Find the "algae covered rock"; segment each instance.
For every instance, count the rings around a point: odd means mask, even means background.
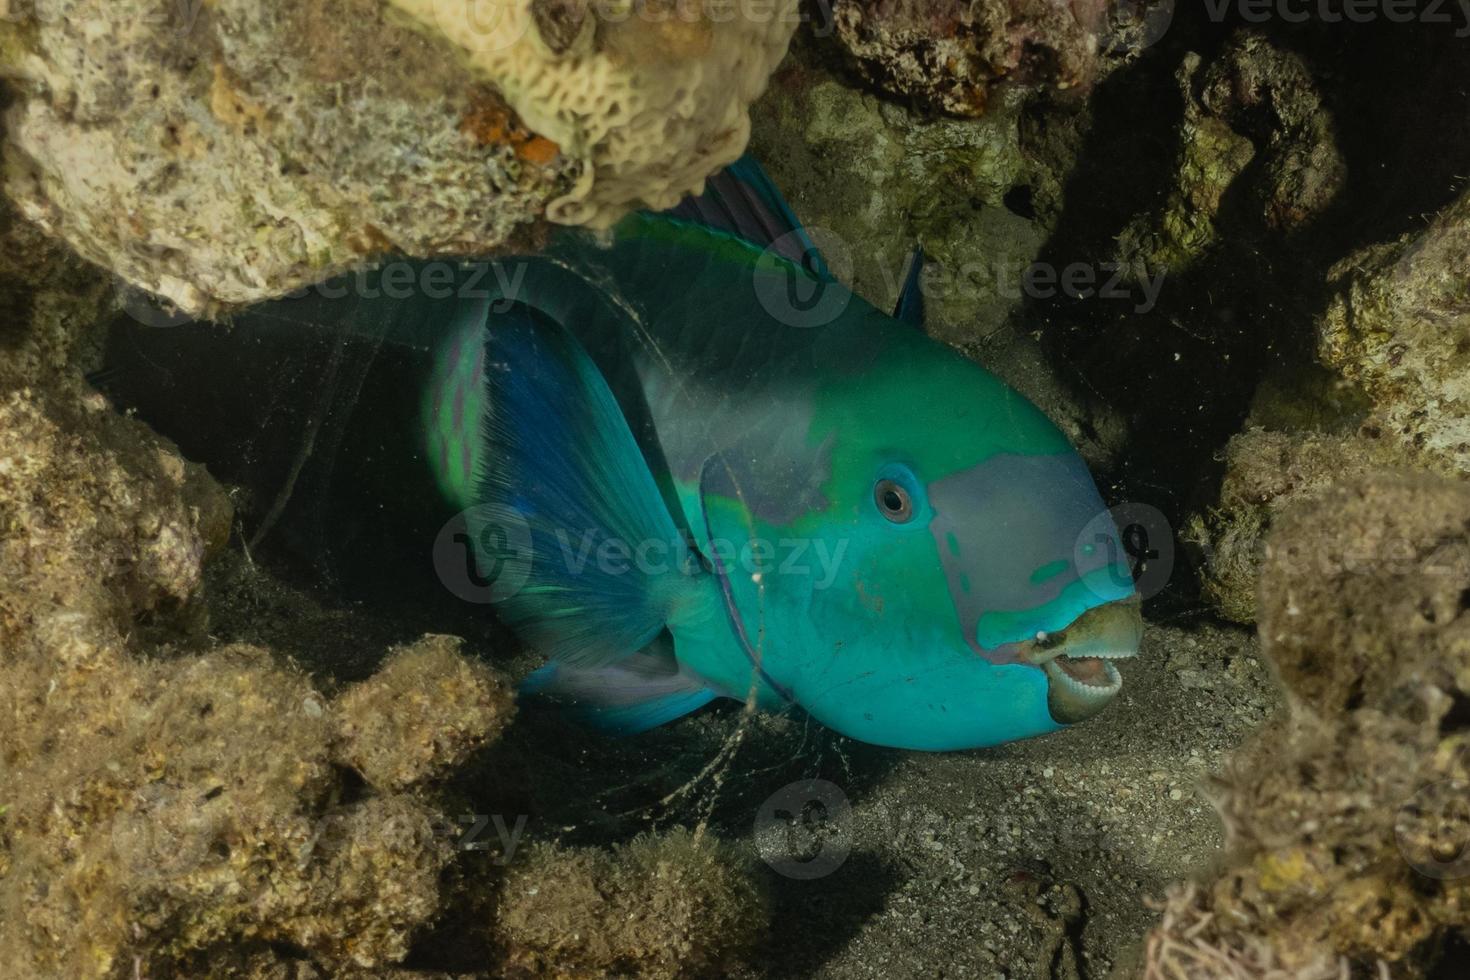
[[[211,644],[199,594],[206,563],[225,543],[233,519],[228,496],[205,472],[136,420],[118,415],[84,383],[77,367],[91,356],[90,328],[109,311],[110,291],[60,249],[26,249],[32,231],[19,221],[6,229],[5,295],[14,318],[0,337],[7,355],[0,367],[0,661],[0,975],[91,977],[158,975],[217,946],[250,941],[288,943],[325,963],[375,965],[402,959],[411,935],[438,912],[440,874],[453,852],[434,809],[403,796],[342,802],[343,780],[332,753],[338,732],[327,699],[305,676],[256,646]]]
[[[1372,419],[1388,437],[1464,473],[1470,473],[1470,277],[1470,194],[1463,194],[1437,215],[1426,229],[1388,244],[1371,246],[1342,260],[1331,270],[1332,301],[1317,325],[1317,352],[1322,361],[1361,385],[1375,406]]]
[[[102,397],[85,385],[76,366],[93,356],[91,327],[111,310],[112,293],[97,275],[5,208],[0,217],[3,227],[0,295],[9,320],[0,326],[0,582],[0,651],[24,652],[45,644],[61,648],[119,644],[137,615],[182,606],[200,585],[206,555],[224,544],[232,517],[228,497],[200,466],[187,463],[172,445],[136,421],[117,416]]]
[[[1099,37],[1106,27],[1111,0],[985,0],[981,2],[906,0],[879,3],[874,0],[836,0],[830,9],[836,38],[852,67],[867,80],[892,94],[914,101],[931,110],[962,116],[982,115],[991,103],[993,89],[1003,82],[1048,85],[1060,90],[1088,86],[1100,70]]]
[[[1470,694],[1470,620],[1466,618],[1466,584],[1470,582],[1470,485],[1425,474],[1384,473],[1334,486],[1311,507],[1299,507],[1284,515],[1278,531],[1267,543],[1260,631],[1288,689],[1325,717],[1367,708],[1401,715],[1433,688],[1447,699]]]
[[[1174,184],[1162,206],[1154,214],[1137,218],[1125,231],[1119,244],[1125,261],[1133,266],[1182,270],[1217,242],[1222,204],[1238,178],[1249,181],[1245,190],[1261,224],[1277,233],[1293,233],[1321,216],[1341,191],[1347,176],[1333,121],[1318,84],[1301,57],[1252,32],[1240,32],[1208,61],[1192,52],[1185,55],[1177,75],[1184,103]]]
[[[393,252],[419,256],[483,252],[506,244],[517,230],[544,216],[567,223],[607,223],[637,205],[668,206],[742,151],[749,126],[746,110],[784,50],[795,23],[782,4],[757,17],[685,19],[646,15],[643,5],[599,5],[570,20],[528,0],[485,4],[358,0],[282,5],[255,0],[161,5],[143,0],[36,0],[9,6],[0,26],[0,66],[19,94],[6,116],[5,185],[24,213],[101,267],[193,314],[278,296]]]
[[[473,751],[495,740],[515,714],[511,690],[503,677],[487,665],[462,656],[458,637],[429,636],[410,646],[394,650],[376,675],[345,690],[334,702],[343,742],[338,757],[356,769],[372,786],[389,790],[401,789],[445,773],[462,764]]]
[[[1225,474],[1218,504],[1191,518],[1184,536],[1202,552],[1201,574],[1203,595],[1226,618],[1243,624],[1257,621],[1257,587],[1267,538],[1274,516],[1288,505],[1314,499],[1339,479],[1405,461],[1403,452],[1390,442],[1359,433],[1285,432],[1253,427],[1231,438],[1224,451]]]
[[[1470,627],[1464,582],[1470,581],[1470,487],[1458,480],[1394,469],[1346,479],[1282,511],[1268,541],[1261,586],[1263,647],[1293,697],[1291,717],[1267,729],[1237,758],[1217,794],[1231,844],[1222,872],[1203,890],[1176,893],[1165,921],[1148,944],[1155,976],[1228,977],[1267,967],[1291,976],[1327,977],[1348,961],[1400,965],[1413,976],[1432,964],[1445,938],[1470,928],[1470,870],[1462,851],[1470,826],[1463,800],[1470,783],[1470,744],[1464,732],[1464,705],[1470,702]]]
[[[576,978],[635,976],[655,980],[720,975],[754,947],[767,928],[768,911],[763,891],[732,850],[711,836],[675,831],[663,836],[642,836],[613,851],[542,846],[508,874],[494,926],[512,961],[537,975]]]

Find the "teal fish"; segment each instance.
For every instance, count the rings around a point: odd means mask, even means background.
[[[882,313],[834,280],[806,234],[762,171],[747,158],[710,181],[706,193],[665,214],[634,213],[603,240],[582,232],[561,232],[545,252],[478,268],[476,290],[372,313],[434,335],[433,367],[424,398],[425,452],[448,499],[464,514],[479,573],[494,582],[499,615],[550,660],[525,686],[602,729],[627,734],[658,726],[718,698],[753,699],[762,710],[797,706],[840,734],[882,745],[931,750],[971,748],[1045,733],[1096,714],[1122,687],[1113,660],[1135,654],[1141,634],[1139,603],[1115,526],[1079,454],[1037,408],[985,370],[923,334],[916,260],[895,316]]]

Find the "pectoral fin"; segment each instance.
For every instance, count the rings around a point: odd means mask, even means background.
[[[498,529],[493,541],[520,540],[516,578],[496,599],[501,617],[531,644],[562,665],[589,668],[615,663],[648,645],[662,630],[686,580],[687,551],[633,435],[602,375],[571,333],[537,309],[518,305],[508,312],[492,315],[477,344],[461,356],[477,356],[483,344],[482,405],[467,437],[479,441],[473,496],[478,505],[466,513],[472,542],[488,540],[476,523],[476,513],[486,511],[499,523],[520,525]],[[483,556],[487,564],[504,563],[504,555]],[[658,556],[656,564],[639,560],[645,553]]]
[[[543,696],[557,703],[576,723],[610,735],[633,735],[665,724],[706,705],[718,695],[698,678],[685,672],[671,654],[665,638],[614,664],[586,667],[551,663],[532,674],[521,686],[524,694]]]

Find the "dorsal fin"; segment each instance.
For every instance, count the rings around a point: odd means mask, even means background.
[[[748,154],[707,180],[703,194],[689,197],[666,213],[671,216],[706,226],[739,238],[762,249],[768,248],[806,270],[816,279],[834,282],[834,277],[808,233],[768,176],[752,156]]]
[[[916,245],[911,255],[905,277],[893,314],[894,318],[920,329],[924,327],[924,300],[921,280],[925,256],[921,245]]]

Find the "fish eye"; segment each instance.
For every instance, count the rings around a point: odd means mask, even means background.
[[[875,501],[880,511],[889,521],[902,524],[911,520],[914,512],[913,504],[910,494],[902,485],[891,479],[878,480],[875,489]]]

